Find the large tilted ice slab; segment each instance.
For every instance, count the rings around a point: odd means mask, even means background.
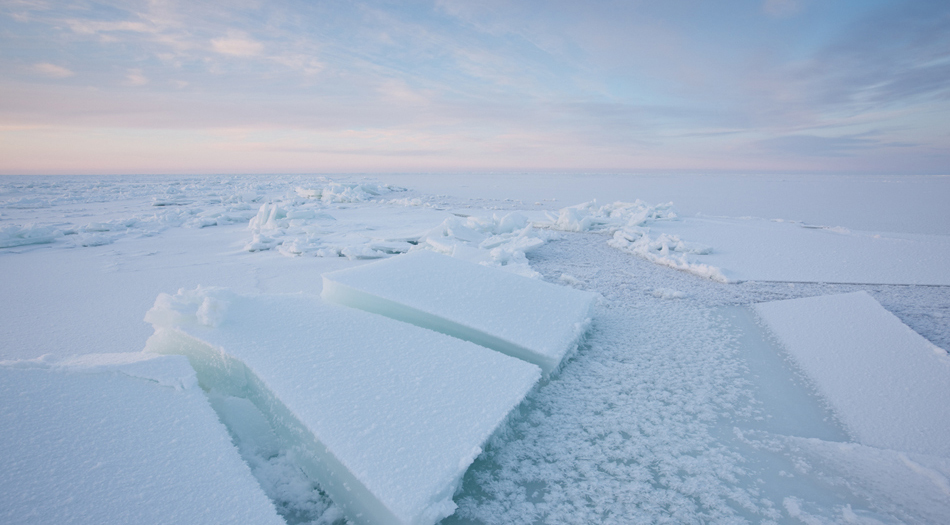
[[[319,297],[302,295],[238,296],[222,289],[200,289],[159,296],[146,318],[156,328],[146,347],[150,352],[187,354],[204,388],[251,400],[269,419],[285,449],[296,450],[297,460],[356,524],[430,524],[454,512],[453,496],[463,475],[489,437],[540,378],[538,367],[465,341],[363,311],[324,302]]]
[[[61,361],[39,360],[0,362],[0,523],[99,523],[280,524],[284,523],[242,459],[196,382],[194,371],[183,357],[133,353],[86,355]]]
[[[421,250],[370,264],[324,274],[322,296],[330,301],[376,313],[460,338],[536,364],[547,374],[556,369],[566,354],[573,350],[590,323],[590,311],[596,295],[524,277],[428,251]]]
[[[950,356],[906,326],[865,292],[762,303],[755,306],[756,311],[782,343],[795,361],[812,380],[858,442],[874,447],[950,457]]]

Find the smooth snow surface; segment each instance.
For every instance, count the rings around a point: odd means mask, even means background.
[[[797,299],[757,304],[755,310],[784,345],[788,352],[814,382],[858,442],[875,447],[950,458],[950,356],[909,328],[864,291],[849,294]]]
[[[188,355],[206,389],[225,395],[248,398],[270,421],[279,440],[291,445],[305,469],[354,523],[430,525],[455,511],[452,498],[464,472],[481,451],[482,445],[539,379],[538,367],[467,342],[377,315],[324,302],[318,297],[299,294],[285,295],[240,296],[223,289],[200,289],[159,296],[146,318],[157,330],[146,346],[152,352]]]
[[[950,235],[895,233],[854,230],[842,227],[746,218],[721,218],[691,217],[672,223],[656,224],[652,230],[654,235],[676,235],[710,247],[707,252],[693,256],[693,264],[704,264],[721,269],[727,279],[737,281],[764,281],[950,285]]]
[[[414,324],[479,344],[538,365],[546,374],[556,370],[564,356],[573,350],[590,323],[590,310],[596,298],[594,294],[527,278],[427,251],[414,252],[371,264],[324,274],[322,295],[324,299]]]
[[[278,524],[283,522],[232,444],[230,438],[197,385],[194,371],[183,357],[128,353],[85,355],[63,360],[0,361],[0,520],[4,523],[111,523]]]

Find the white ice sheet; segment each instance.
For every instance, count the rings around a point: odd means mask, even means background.
[[[512,274],[427,251],[417,251],[375,263],[324,274],[323,297],[327,300],[377,313],[471,341],[536,364],[546,373],[556,370],[564,356],[574,348],[590,322],[590,309],[596,298],[594,294]]]
[[[729,280],[781,281],[874,284],[911,284],[950,285],[950,235],[868,232],[836,227],[752,219],[694,217],[651,224],[650,229],[653,234],[668,233],[712,248],[708,254],[691,256],[694,262],[720,268]]]
[[[793,359],[811,379],[858,442],[874,447],[946,457],[950,457],[950,376],[950,358],[945,351],[934,345],[909,328],[864,291],[847,294],[806,298],[757,304],[754,309],[783,344]]]
[[[538,380],[541,371],[535,366],[473,344],[373,314],[324,302],[319,297],[303,295],[239,296],[222,289],[201,289],[160,296],[146,318],[157,330],[146,347],[152,352],[188,354],[205,386],[225,394],[249,398],[270,419],[286,448],[299,450],[301,462],[354,523],[430,524],[454,512],[453,496],[463,473],[481,451],[480,447]]]
[[[37,360],[0,363],[0,511],[0,523],[106,523],[279,524],[283,522],[234,447],[229,436],[198,387],[193,371],[183,357],[131,353],[88,355],[63,361]]]

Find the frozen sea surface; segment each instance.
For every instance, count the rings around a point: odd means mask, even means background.
[[[110,352],[140,352],[153,329],[141,319],[159,294],[203,286],[225,286],[238,293],[321,293],[321,274],[423,248],[600,295],[589,336],[555,377],[541,382],[468,471],[454,500],[459,508],[445,523],[599,523],[800,522],[933,523],[950,521],[950,469],[947,458],[857,445],[827,403],[752,312],[753,303],[864,291],[916,332],[941,349],[950,349],[950,288],[936,281],[947,277],[949,218],[942,203],[950,193],[950,178],[855,178],[543,176],[390,176],[376,177],[197,177],[5,178],[0,181],[0,361]],[[293,453],[254,443],[256,419],[240,398],[210,398],[260,485],[287,521],[296,523],[340,520],[339,509],[293,465]],[[761,257],[776,247],[809,247],[813,235],[909,238],[930,255],[928,265],[904,264],[886,249],[875,263],[903,280],[869,280],[821,255],[783,268]],[[740,228],[753,223],[760,230],[747,247],[723,244]],[[855,248],[845,242],[822,246],[817,240],[811,254],[825,254],[830,246],[847,259]],[[694,226],[716,222],[715,236]]]
[[[0,361],[0,470],[0,520],[7,524],[46,523],[131,523],[280,524],[281,519],[233,445],[198,385],[195,374],[184,358],[127,353],[123,354],[92,354],[69,360]]]

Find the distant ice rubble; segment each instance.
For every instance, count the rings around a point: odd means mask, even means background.
[[[0,226],[0,248],[6,248],[36,244],[46,244],[54,242],[58,238],[63,236],[63,232],[54,228],[46,226],[39,226],[33,223],[29,223],[24,225],[8,225]]]
[[[712,252],[712,248],[698,243],[684,241],[679,236],[667,233],[654,234],[649,225],[661,221],[673,221],[677,219],[672,203],[650,205],[638,199],[632,203],[618,202],[598,206],[595,200],[564,208],[556,215],[548,213],[548,221],[538,223],[539,226],[561,231],[608,233],[612,238],[607,242],[610,246],[658,264],[724,283],[731,282],[720,268],[695,261],[695,255],[706,255]]]
[[[386,203],[380,196],[396,191],[406,191],[401,188],[385,185],[330,182],[318,188],[299,186],[294,188],[295,197],[275,200],[262,204],[248,224],[253,236],[243,249],[250,252],[273,250],[287,256],[346,257],[350,259],[376,258],[406,252],[411,246],[406,238],[389,239],[362,232],[340,231],[334,225],[336,218],[327,212],[334,205],[361,203]]]
[[[532,277],[540,277],[529,265],[526,255],[556,236],[553,231],[591,231],[611,234],[609,245],[654,262],[722,282],[730,282],[719,268],[697,261],[695,257],[710,253],[710,247],[685,241],[673,233],[651,233],[651,224],[677,219],[671,204],[650,205],[638,200],[632,203],[619,202],[598,206],[596,200],[565,208],[546,220],[532,221],[520,212],[496,213],[490,216],[459,216],[443,211],[428,216],[433,222],[414,222],[394,228],[396,208],[434,208],[422,198],[392,198],[392,194],[407,191],[397,186],[364,182],[339,182],[320,177],[318,184],[294,185],[291,190],[278,191],[278,186],[246,183],[230,191],[218,191],[228,180],[199,183],[166,185],[158,196],[145,185],[128,184],[103,187],[109,195],[90,195],[89,188],[81,185],[72,192],[56,194],[58,187],[50,188],[50,198],[20,197],[6,200],[2,206],[25,209],[127,197],[149,197],[154,212],[81,224],[70,221],[54,224],[10,224],[0,226],[0,249],[60,242],[86,247],[108,245],[125,236],[152,236],[174,227],[198,228],[246,223],[252,235],[243,248],[252,252],[273,250],[287,256],[345,257],[349,259],[375,259],[425,249]],[[354,205],[364,212],[359,220],[346,219]]]
[[[156,331],[145,346],[148,353],[187,355],[203,387],[259,479],[267,472],[259,466],[268,457],[287,457],[326,493],[334,504],[311,499],[324,513],[341,511],[352,523],[430,525],[455,512],[454,497],[463,475],[487,441],[543,375],[557,369],[561,360],[572,352],[588,326],[595,294],[569,289],[426,251],[421,251],[327,275],[325,299],[301,294],[242,296],[224,289],[204,288],[160,295],[146,317]],[[272,482],[261,480],[266,492],[275,493]],[[290,501],[283,508],[299,508],[305,505]],[[303,498],[304,491],[284,498]]]
[[[393,190],[384,186],[335,183],[322,188],[296,188],[297,198],[265,203],[248,225],[253,237],[244,248],[249,251],[275,250],[286,256],[346,257],[352,259],[380,258],[425,249],[490,266],[496,266],[526,276],[539,277],[528,263],[526,255],[555,236],[554,231],[601,232],[611,234],[610,245],[653,262],[722,282],[731,282],[720,269],[694,260],[696,255],[706,255],[712,251],[708,246],[685,241],[672,233],[652,234],[649,226],[656,221],[671,221],[677,218],[671,204],[650,205],[638,200],[633,203],[618,202],[599,206],[593,201],[561,209],[556,215],[548,214],[547,220],[531,221],[523,213],[494,214],[490,217],[448,215],[437,227],[418,230],[405,229],[391,236],[381,235],[374,226],[367,225],[362,231],[342,228],[338,225],[334,205],[361,203],[370,203],[382,206],[417,206],[425,204],[417,200],[378,198]]]
[[[268,202],[261,205],[256,216],[247,224],[253,238],[243,248],[249,252],[273,250],[287,256],[345,257],[351,259],[375,259],[420,250],[430,250],[473,262],[502,268],[525,276],[538,277],[528,264],[526,253],[544,244],[552,234],[534,227],[522,213],[494,214],[490,217],[462,217],[443,212],[431,216],[440,222],[436,227],[416,223],[400,228],[392,228],[393,215],[387,208],[426,206],[420,199],[385,199],[380,197],[402,189],[388,186],[333,183],[321,188],[295,188],[296,198]],[[373,205],[373,210],[364,207],[357,226],[341,219],[351,204]]]
[[[90,184],[64,183],[43,189],[54,192],[47,197],[15,198],[2,203],[2,207],[25,210],[58,206],[85,206],[122,199],[148,200],[153,210],[122,217],[84,222],[75,219],[89,213],[64,213],[59,221],[45,224],[34,223],[8,224],[0,226],[0,249],[39,244],[62,243],[68,246],[91,247],[111,244],[124,237],[149,237],[175,227],[197,228],[245,223],[256,215],[261,189],[252,184],[244,183],[235,188],[226,180],[184,186],[176,182],[161,185],[163,192],[155,196],[156,184],[131,183],[106,185],[97,188]]]

